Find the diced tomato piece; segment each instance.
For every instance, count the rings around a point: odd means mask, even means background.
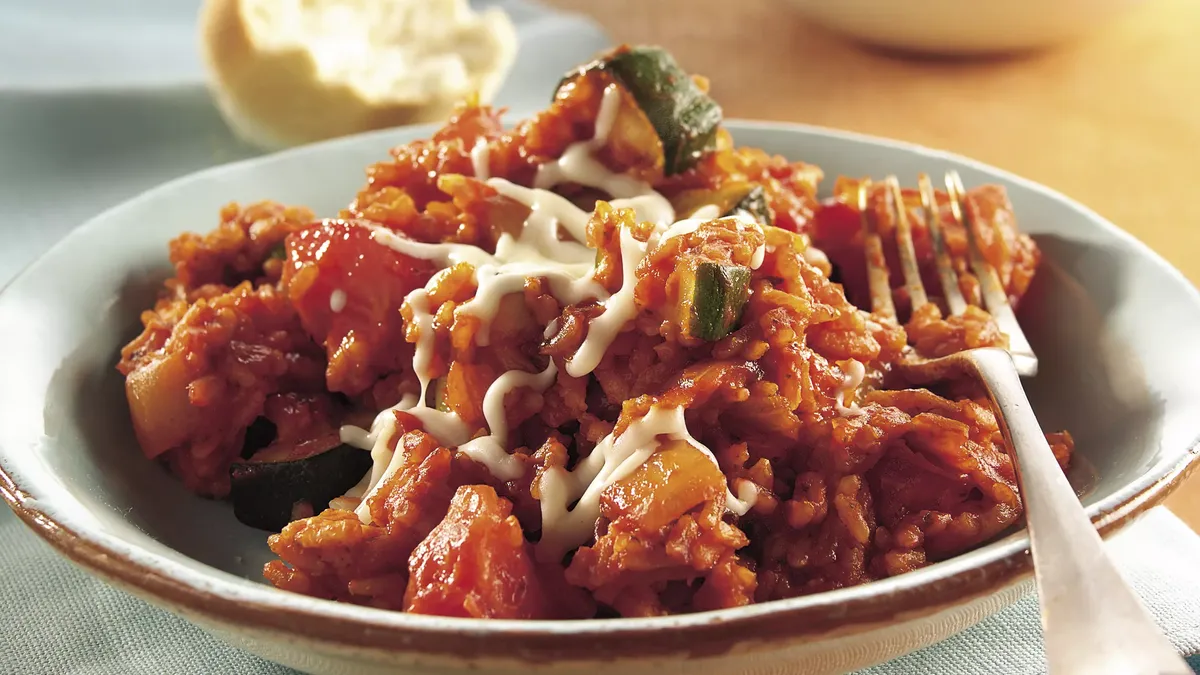
[[[375,241],[369,225],[360,221],[325,220],[290,236],[287,241],[287,262],[283,276],[283,284],[307,332],[326,349],[329,360],[326,377],[329,389],[351,395],[362,393],[381,377],[411,367],[411,348],[405,343],[403,322],[399,310],[406,295],[426,282],[436,269],[432,262],[409,257]]]
[[[415,550],[410,558],[409,581],[405,597],[405,611],[417,613],[480,618],[548,618],[550,612],[530,550],[517,519],[511,515],[512,503],[498,497],[494,489],[483,485],[459,487],[444,519]]]
[[[848,246],[852,246],[861,229],[861,224],[858,210],[845,203],[838,201],[830,201],[821,204],[814,216],[813,239],[820,247],[829,248]]]

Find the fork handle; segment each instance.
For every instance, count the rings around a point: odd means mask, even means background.
[[[1102,541],[1056,461],[1033,412],[1010,355],[1001,349],[974,350],[973,359],[998,411],[1002,431],[1013,451],[1033,558],[1040,603],[1048,671],[1053,675],[1192,675],[1192,671],[1163,634],[1105,552]]]

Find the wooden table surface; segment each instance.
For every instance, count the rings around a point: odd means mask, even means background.
[[[1191,0],[1153,0],[1083,41],[1040,53],[1010,58],[966,61],[905,58],[864,49],[805,22],[782,0],[548,0],[549,4],[592,16],[616,42],[659,44],[671,50],[686,69],[710,77],[715,96],[730,117],[806,122],[906,140],[964,154],[1044,183],[1084,203],[1140,238],[1178,267],[1194,284],[1200,282],[1200,231],[1189,195],[1200,174],[1200,4]],[[1200,477],[1194,477],[1167,500],[1168,505],[1195,530],[1200,531]]]

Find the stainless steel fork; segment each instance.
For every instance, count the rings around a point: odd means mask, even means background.
[[[983,304],[1009,339],[1009,349],[987,348],[973,349],[936,359],[925,359],[911,352],[899,366],[904,377],[915,383],[930,383],[958,376],[974,376],[982,382],[998,414],[1000,427],[1014,458],[1035,569],[1048,669],[1052,675],[1189,675],[1193,672],[1173,648],[1106,554],[1101,540],[1056,461],[1023,390],[1019,376],[1037,373],[1037,358],[1016,319],[997,272],[983,257],[965,202],[965,192],[957,172],[949,172],[945,178],[951,217],[968,232],[970,265],[979,282]],[[883,318],[897,321],[881,234],[868,209],[870,181],[862,181],[857,196],[865,245],[872,312]],[[918,180],[922,209],[931,240],[939,280],[950,315],[961,315],[967,307],[943,236],[940,211],[931,181],[923,173]],[[930,302],[921,279],[908,214],[897,179],[889,175],[884,184],[894,206],[895,234],[906,289],[914,311]]]

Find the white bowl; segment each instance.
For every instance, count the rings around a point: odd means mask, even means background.
[[[257,654],[313,673],[405,673],[418,674],[608,672],[636,675],[731,673],[823,674],[844,672],[901,655],[968,627],[1012,602],[1026,590],[1030,572],[1027,539],[1021,530],[960,556],[895,578],[825,593],[722,611],[658,618],[564,622],[467,620],[389,612],[286,593],[262,583],[261,565],[271,557],[262,532],[239,524],[226,504],[197,498],[140,453],[132,433],[121,379],[114,368],[119,347],[138,332],[138,318],[169,271],[165,243],[183,230],[207,230],[223,203],[268,198],[311,205],[320,214],[334,214],[361,184],[364,166],[384,156],[390,146],[430,134],[429,127],[372,133],[208,170],[149,191],[78,228],[0,294],[0,492],[23,520],[62,553],[96,574]],[[1160,500],[1197,464],[1193,448],[1200,431],[1195,382],[1200,381],[1200,356],[1192,337],[1200,332],[1200,294],[1160,257],[1098,215],[1044,187],[960,157],[880,139],[802,126],[730,122],[736,141],[819,164],[832,176],[895,173],[911,183],[918,171],[959,170],[969,186],[992,181],[1006,185],[1023,227],[1037,237],[1047,259],[1020,314],[1041,360],[1041,373],[1026,386],[1044,426],[1074,432],[1080,468],[1093,467],[1097,477],[1073,476],[1091,485],[1083,503],[1102,533],[1111,533]]]
[[[869,44],[906,51],[946,55],[984,54],[1018,51],[1051,46],[1083,35],[1144,0],[787,0],[813,21],[837,32]]]

